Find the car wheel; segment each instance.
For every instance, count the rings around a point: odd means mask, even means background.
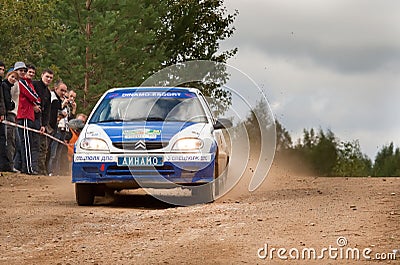
[[[219,195],[220,189],[223,185],[222,181],[223,179],[219,177],[219,166],[217,162],[215,162],[214,171],[213,192],[213,197],[212,201],[214,201],[217,196]]]
[[[214,196],[214,200],[219,196],[221,192],[224,192],[225,186],[227,179],[228,168],[229,160],[229,155],[226,160],[226,164],[224,164],[221,168],[216,159],[214,170],[214,186],[215,184],[214,191],[215,189]]]
[[[88,206],[93,205],[94,201],[95,194],[95,190],[93,184],[80,183],[76,183],[75,185],[75,189],[76,201],[78,205],[83,206]]]
[[[200,186],[196,186],[192,187],[192,203],[190,204],[196,204],[209,203],[214,201],[215,199],[215,182],[211,182]]]

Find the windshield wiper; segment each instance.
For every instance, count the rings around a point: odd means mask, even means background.
[[[107,119],[109,120],[104,120],[97,122],[100,123],[115,122],[124,122],[124,120],[122,119]]]
[[[140,121],[164,121],[164,118],[155,116],[151,116],[153,117],[145,117],[129,119],[111,119],[99,121],[98,123],[116,122],[123,122]]]
[[[138,118],[126,119],[123,121],[127,122],[144,121],[164,121],[164,118],[160,117],[152,116],[154,117],[142,117]]]
[[[148,117],[147,116],[146,121],[164,121],[164,118],[155,116],[151,116],[153,117]]]
[[[205,116],[201,115],[203,116],[198,116],[190,118],[184,119],[169,118],[168,116],[165,120],[165,121],[172,122],[185,122],[202,123],[206,123],[207,121],[207,116]]]

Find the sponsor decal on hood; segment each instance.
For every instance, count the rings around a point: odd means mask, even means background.
[[[155,129],[151,129],[141,128],[143,129],[123,130],[122,131],[122,137],[125,139],[156,139],[160,134],[161,136],[161,130]]]
[[[135,142],[138,140],[165,141],[168,141],[177,134],[185,130],[189,137],[198,136],[205,125],[204,123],[182,122],[126,122],[122,126],[120,122],[114,122],[116,123],[97,124],[108,136],[112,142]]]

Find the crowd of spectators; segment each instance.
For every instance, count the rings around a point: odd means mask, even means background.
[[[76,91],[68,90],[68,86],[61,79],[53,83],[54,73],[51,69],[44,69],[41,74],[40,79],[35,79],[37,69],[34,65],[17,62],[6,72],[5,64],[0,61],[0,76],[1,80],[0,97],[0,172],[18,172],[33,175],[47,175],[52,176],[63,175],[70,170],[73,145],[88,116],[84,114],[77,114]]]

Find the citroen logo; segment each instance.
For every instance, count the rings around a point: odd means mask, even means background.
[[[135,143],[135,148],[136,150],[140,149],[144,150],[146,149],[146,145],[144,141],[143,140],[139,140],[139,141]]]

